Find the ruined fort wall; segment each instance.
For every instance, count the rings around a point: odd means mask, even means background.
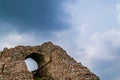
[[[55,45],[50,42],[48,42],[41,45],[30,47],[32,46],[18,46],[14,48],[9,48],[11,49],[4,48],[4,50],[0,52],[0,80],[16,80],[14,79],[21,80],[33,80],[34,77],[52,77],[53,80],[99,80],[99,79],[96,75],[91,72],[90,72],[88,68],[83,66],[82,64],[78,64],[74,59],[67,54],[65,50],[64,50],[60,47]],[[24,60],[32,54],[38,54],[43,56],[36,57],[36,60],[39,66],[38,70],[37,70],[33,72],[29,72],[25,64]],[[32,57],[31,55],[30,57]]]

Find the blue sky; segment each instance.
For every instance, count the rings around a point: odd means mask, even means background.
[[[120,72],[119,70],[120,64],[119,60],[120,56],[120,6],[120,0],[66,0],[15,0],[0,0],[0,47],[1,51],[4,47],[9,47],[7,48],[13,47],[17,45],[37,45],[47,41],[51,41],[58,45],[59,45],[64,48],[67,52],[79,62],[79,61],[84,65],[88,67],[91,71],[95,73],[99,76],[101,80],[120,80]]]

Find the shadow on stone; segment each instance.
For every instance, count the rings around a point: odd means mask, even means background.
[[[37,65],[38,65],[38,69],[34,71],[32,71],[33,77],[34,78],[40,78],[40,77],[45,75],[47,70],[48,69],[44,68],[40,70],[39,70],[43,65],[45,63],[44,58],[45,57],[41,54],[35,53],[33,53],[25,57],[25,59],[31,58],[36,61]]]

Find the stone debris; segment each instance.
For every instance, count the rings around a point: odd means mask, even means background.
[[[4,48],[4,50],[0,52],[0,80],[34,80],[36,78],[51,77],[52,79],[53,80],[99,80],[99,77],[95,75],[95,74],[90,71],[89,70],[88,68],[83,66],[80,62],[78,63],[71,57],[67,54],[65,50],[64,50],[60,47],[50,42],[46,42],[40,46],[32,46],[34,47],[28,46],[18,46],[14,48],[9,48],[11,49]],[[24,60],[29,57],[30,57],[34,59],[38,64],[39,68],[35,71],[31,72],[29,72],[25,64]],[[48,79],[44,79],[42,80],[46,80]]]

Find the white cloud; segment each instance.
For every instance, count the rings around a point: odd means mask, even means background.
[[[66,31],[59,33],[57,33],[57,37],[58,41],[57,41],[58,43],[56,44],[59,44],[64,47],[67,51],[69,51],[72,56],[78,55],[76,56],[78,57],[74,57],[78,60],[76,61],[81,61],[84,65],[89,66],[91,69],[91,65],[92,67],[95,60],[96,60],[100,61],[98,60],[111,60],[116,58],[118,54],[114,52],[118,52],[116,51],[120,46],[120,31],[118,30],[114,30],[116,29],[109,30],[105,32],[96,32],[90,35],[91,29],[89,29],[89,25],[84,24],[82,25],[78,28],[74,27]]]
[[[119,42],[120,38],[120,31],[118,30],[113,30],[115,29],[107,31],[106,32],[102,32],[94,33],[89,40],[89,41],[88,45],[87,43],[85,47],[86,53],[86,55],[85,56],[89,58],[87,59],[92,59],[88,61],[94,60],[93,61],[95,60],[93,59],[102,60],[108,60],[115,59],[117,57],[116,48],[117,50],[120,46],[120,40]]]
[[[93,71],[98,74],[100,75],[97,75],[101,77],[103,76],[110,73],[114,75],[115,73],[116,75],[115,70],[116,72],[119,66],[120,68],[119,62],[120,54],[119,56],[120,48],[120,30],[113,29],[103,32],[94,32],[94,33],[90,35],[89,34],[90,29],[88,28],[87,27],[84,31],[84,28],[81,32],[80,29],[82,29],[83,25],[82,24],[79,28],[73,27],[70,29],[57,34],[58,39],[56,44],[60,44],[64,49],[70,53],[70,55],[74,57],[77,61],[82,62],[82,64],[86,66]],[[100,73],[103,67],[100,67],[97,65],[104,66],[105,71],[102,72],[104,73]],[[117,76],[110,76],[115,80],[117,80],[116,77]],[[86,37],[86,35],[89,35],[89,36],[90,37]],[[108,64],[109,66],[105,66],[106,63],[106,65]],[[107,78],[108,76],[106,75],[105,77]],[[89,26],[88,24],[87,26]],[[100,68],[97,68],[98,67]],[[96,71],[98,72],[95,72]]]
[[[80,7],[82,6],[79,5],[80,1],[79,0],[75,1],[75,3],[72,2],[74,1],[70,1],[64,4],[65,6],[65,8],[64,8],[67,14],[69,15],[70,19],[67,20],[74,26],[75,25],[80,26],[81,25],[80,22],[81,15],[80,14],[81,10]]]
[[[86,66],[94,72],[100,77],[104,80],[104,79],[115,80],[119,80],[120,78],[116,76],[114,75],[116,75],[120,76],[118,70],[120,66],[119,62],[120,54],[119,55],[120,49],[120,30],[116,29],[116,27],[111,27],[104,25],[103,27],[98,24],[97,25],[99,26],[92,26],[87,22],[84,21],[84,17],[81,16],[84,14],[81,15],[82,11],[84,11],[84,8],[83,10],[81,9],[80,0],[76,0],[78,1],[74,3],[66,3],[66,8],[65,8],[69,15],[70,16],[69,21],[72,26],[70,29],[59,33],[56,33],[57,38],[57,42],[67,51],[78,61],[82,62],[82,64]],[[120,23],[120,4],[116,6],[116,10],[118,11],[118,17],[117,15],[118,23]],[[97,21],[93,20],[94,19],[90,17],[91,20],[95,21],[94,23],[96,24],[96,22]],[[95,17],[93,13],[93,15],[91,16]],[[97,20],[99,21],[99,18],[97,17],[98,18]],[[100,29],[102,30],[97,30]],[[111,75],[110,77],[108,76]],[[88,14],[90,13],[86,13]],[[87,15],[89,16],[91,15]],[[104,27],[105,26],[107,27]],[[100,28],[101,27],[103,28]]]
[[[19,34],[15,32],[13,32],[3,37],[1,37],[0,42],[1,46],[0,44],[0,50],[1,50],[5,47],[9,48],[14,47],[18,45],[31,45],[35,44],[35,37],[31,35],[25,34]]]
[[[110,72],[113,76],[110,77],[109,80],[111,79],[112,80],[114,79],[115,80],[119,79],[119,77],[115,78],[117,77],[113,75],[116,74],[119,76],[120,76],[118,71],[117,73],[117,70],[120,65],[114,66],[115,65],[119,62],[120,43],[120,30],[115,29],[115,27],[112,29],[108,27],[107,26],[107,30],[101,30],[103,31],[98,30],[98,32],[95,27],[90,25],[89,23],[85,23],[81,22],[81,12],[79,4],[79,0],[78,3],[72,4],[71,3],[66,6],[68,8],[66,8],[70,16],[70,20],[69,18],[70,24],[73,26],[70,29],[57,34],[60,34],[58,35],[57,35],[59,44],[68,51],[71,55],[72,56],[78,61],[82,62],[82,64],[86,66],[94,72],[98,74],[102,79],[108,79],[108,75],[110,74]],[[118,8],[120,15],[120,5]],[[118,20],[119,24],[120,22],[120,18]],[[98,25],[97,27],[102,27]],[[110,66],[105,66],[108,64]],[[104,66],[104,71],[102,71],[103,69]],[[98,67],[101,66],[103,67]],[[66,46],[67,45],[69,46]]]

